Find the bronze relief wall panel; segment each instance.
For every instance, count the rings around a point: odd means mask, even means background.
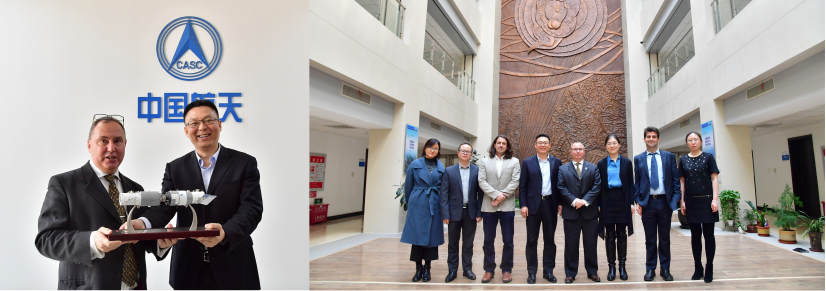
[[[585,160],[595,163],[607,155],[604,146],[605,137],[612,133],[617,135],[621,144],[620,154],[627,156],[627,137],[624,83],[623,50],[620,0],[504,0],[502,4],[502,26],[500,59],[499,132],[508,135],[516,147],[516,156],[521,160],[535,154],[534,139],[540,132],[551,135],[551,154],[566,162],[570,161],[569,149],[572,142],[579,141],[584,142],[587,152]]]

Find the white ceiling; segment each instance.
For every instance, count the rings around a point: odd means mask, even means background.
[[[322,132],[336,135],[355,138],[359,139],[368,140],[369,138],[367,129],[361,128],[344,129],[332,128],[328,126],[343,125],[353,126],[351,125],[342,123],[329,120],[314,116],[310,116],[310,130]]]
[[[773,133],[793,128],[811,125],[817,123],[824,122],[824,110],[826,110],[826,106],[823,105],[788,115],[751,126],[751,136],[759,136]],[[777,126],[768,128],[762,127],[756,127],[762,124],[765,125],[777,124]]]
[[[428,12],[427,16],[426,27],[426,31],[446,52],[448,56],[458,63],[457,67],[464,68],[464,54],[459,48],[448,36],[445,32],[432,16]]]

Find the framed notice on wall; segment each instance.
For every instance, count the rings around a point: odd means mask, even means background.
[[[711,120],[707,122],[702,124],[701,130],[703,137],[703,152],[709,153],[717,158],[715,154],[714,145],[715,145],[714,141],[714,137],[713,124]]]
[[[403,169],[405,173],[412,162],[416,159],[417,155],[416,151],[417,149],[418,134],[419,130],[417,127],[407,124],[406,127],[405,143],[404,158],[404,167]]]
[[[310,153],[310,190],[314,190],[318,191],[323,190],[326,165],[326,154],[316,153]]]

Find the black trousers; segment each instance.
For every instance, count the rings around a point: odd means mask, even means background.
[[[199,277],[196,281],[195,289],[202,290],[217,290],[219,289],[214,279],[213,271],[210,263],[205,262],[201,264],[201,268],[199,273]]]
[[[552,273],[555,265],[556,246],[554,242],[554,236],[557,223],[557,209],[552,204],[552,200],[541,200],[540,206],[536,214],[528,215],[526,220],[527,230],[526,256],[528,267],[528,273],[534,275],[536,274],[538,268],[537,249],[539,234],[540,225],[542,227],[544,247],[543,252],[543,273]]]
[[[667,199],[663,198],[661,199],[649,199],[648,205],[643,208],[641,217],[645,233],[646,255],[646,270],[652,270],[656,269],[658,256],[659,254],[660,267],[666,270],[670,270],[670,234],[672,211],[668,205]]]
[[[503,272],[512,272],[514,251],[514,243],[513,239],[514,233],[514,211],[499,211],[495,212],[482,212],[484,235],[484,242],[483,246],[484,258],[484,263],[483,267],[485,271],[494,274],[496,266],[495,259],[495,251],[494,244],[496,237],[496,232],[497,224],[501,225],[502,240],[503,244],[500,268]]]
[[[449,272],[455,272],[458,270],[459,260],[459,240],[461,235],[462,245],[461,255],[462,257],[462,269],[465,271],[470,271],[472,267],[473,243],[475,236],[477,225],[476,219],[469,217],[468,209],[464,207],[463,211],[461,221],[449,221],[448,228],[448,256],[447,261]]]
[[[579,256],[579,248],[580,234],[582,234],[582,243],[584,250],[585,268],[588,275],[596,275],[598,270],[597,251],[598,223],[598,219],[586,219],[581,215],[575,220],[564,219],[563,223],[565,238],[564,260],[566,277],[574,277],[578,274]]]
[[[692,253],[696,264],[701,264],[701,255],[703,247],[702,244],[702,237],[705,241],[707,263],[712,265],[716,250],[716,243],[714,235],[714,222],[710,223],[690,223]]]

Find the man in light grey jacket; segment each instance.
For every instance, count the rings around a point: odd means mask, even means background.
[[[500,265],[503,275],[503,283],[509,283],[512,279],[513,258],[514,212],[516,208],[515,201],[516,196],[515,192],[519,184],[521,168],[518,159],[513,156],[514,152],[511,143],[505,135],[499,135],[494,140],[488,152],[489,156],[477,162],[479,167],[478,182],[484,193],[481,207],[484,233],[484,246],[483,244],[485,274],[482,278],[482,283],[487,283],[492,280],[496,266],[494,245],[497,223],[501,224],[502,240],[504,244],[502,252],[502,260]]]

